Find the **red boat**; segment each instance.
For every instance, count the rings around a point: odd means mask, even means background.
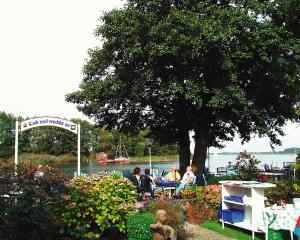
[[[111,159],[103,160],[98,160],[98,162],[102,164],[111,163],[130,163],[130,160],[126,158],[122,157],[117,158],[112,160]]]
[[[125,147],[124,143],[121,142],[121,136],[120,138],[117,147],[115,158],[113,160],[107,159],[107,155],[105,154],[104,158],[103,156],[97,161],[102,164],[111,163],[130,163],[129,157]],[[128,157],[123,157],[122,154],[122,147],[124,148],[124,152],[127,156]]]

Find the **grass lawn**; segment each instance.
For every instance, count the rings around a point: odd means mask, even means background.
[[[217,232],[222,235],[225,236],[233,238],[239,240],[252,240],[252,236],[250,231],[242,230],[244,229],[233,227],[235,226],[230,226],[225,224],[225,228],[223,230],[221,223],[218,221],[211,221],[201,224],[202,228],[203,227],[210,230]],[[255,236],[255,240],[261,240],[265,239],[264,236],[265,235],[261,233],[257,234],[256,232]]]

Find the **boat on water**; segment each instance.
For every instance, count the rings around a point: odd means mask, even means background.
[[[116,151],[115,158],[113,159],[107,159],[107,157],[104,157],[98,160],[98,162],[103,164],[110,163],[119,163],[121,164],[126,163],[130,163],[129,155],[128,154],[125,146],[120,137],[118,143]],[[123,154],[123,152],[125,154],[125,158]]]

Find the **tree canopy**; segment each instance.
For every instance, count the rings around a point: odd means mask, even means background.
[[[230,140],[237,134],[244,141],[249,141],[252,134],[269,136],[271,144],[279,144],[278,135],[283,135],[282,128],[287,120],[298,121],[299,117],[295,110],[295,105],[299,104],[299,91],[300,87],[299,72],[300,54],[299,27],[299,0],[271,1],[192,0],[128,0],[123,8],[110,11],[102,16],[100,25],[96,30],[96,35],[101,38],[103,45],[89,51],[89,58],[83,69],[84,77],[79,90],[67,95],[66,100],[77,104],[79,110],[96,121],[100,125],[110,129],[116,127],[126,131],[136,132],[146,127],[150,128],[152,136],[166,143],[179,143],[180,167],[182,172],[190,162],[190,145],[189,132],[194,131],[195,147],[193,163],[196,170],[204,171],[207,148],[211,146],[222,147],[222,142]]]

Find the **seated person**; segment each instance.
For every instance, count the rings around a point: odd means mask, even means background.
[[[37,180],[43,177],[44,177],[43,165],[38,165],[36,170],[35,170],[33,174],[34,176],[34,180]]]
[[[129,177],[129,179],[133,184],[136,188],[137,193],[140,195],[143,191],[143,187],[141,173],[141,169],[139,167],[135,167],[133,171],[133,175]]]
[[[154,197],[154,191],[153,186],[154,188],[155,184],[154,180],[152,176],[150,176],[150,169],[146,169],[144,170],[145,176],[144,174],[143,179],[144,186],[143,188],[145,192],[147,192],[151,193],[151,197]]]
[[[179,173],[177,171],[177,167],[175,166],[171,168],[171,172],[170,172],[165,176],[165,180],[170,181],[176,181],[174,182],[180,181],[181,177]]]
[[[176,195],[178,195],[178,193],[188,185],[190,184],[194,184],[196,180],[196,176],[194,175],[192,171],[192,167],[190,166],[189,166],[186,168],[186,172],[183,177],[181,181],[180,180],[180,184],[176,190]]]

